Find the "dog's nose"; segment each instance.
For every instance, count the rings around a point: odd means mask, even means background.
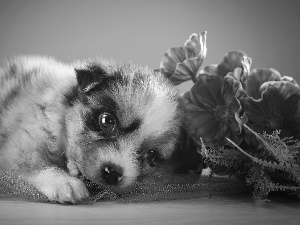
[[[106,184],[111,185],[116,185],[122,180],[123,174],[123,169],[120,167],[116,165],[110,164],[106,165],[105,164],[102,168],[102,177],[106,183]]]

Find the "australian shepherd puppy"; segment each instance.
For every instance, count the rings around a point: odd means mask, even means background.
[[[147,176],[155,171],[163,161],[172,154],[179,131],[180,119],[178,112],[177,93],[163,76],[148,69],[126,64],[118,64],[102,60],[78,62],[70,65],[64,64],[50,58],[29,56],[13,58],[2,64],[0,68],[0,169],[17,174],[44,194],[52,201],[65,202],[75,202],[89,196],[86,186],[78,177],[82,176],[96,183],[109,185],[116,190],[130,186],[137,178]]]

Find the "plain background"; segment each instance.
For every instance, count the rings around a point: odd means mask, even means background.
[[[219,63],[225,53],[231,50],[241,50],[247,53],[253,60],[253,68],[276,68],[283,75],[293,76],[300,83],[299,65],[300,61],[300,0],[201,0],[197,1],[185,0],[153,0],[149,1],[137,0],[111,0],[107,1],[73,0],[48,1],[44,0],[0,0],[0,58],[23,54],[35,54],[51,56],[68,63],[76,59],[81,59],[98,56],[102,56],[120,61],[130,61],[135,64],[146,65],[154,69],[159,67],[161,58],[168,48],[181,46],[190,34],[206,30],[208,32],[207,37],[208,53],[203,65]],[[193,83],[188,82],[180,86],[180,91],[187,91]]]
[[[201,1],[177,0],[168,1],[160,0],[119,0],[96,1],[82,0],[57,1],[51,0],[0,0],[0,58],[22,54],[36,54],[52,56],[64,62],[71,62],[75,59],[82,59],[99,55],[121,61],[131,61],[136,64],[147,65],[153,68],[158,68],[162,56],[168,48],[182,45],[191,33],[207,30],[208,34],[208,53],[204,65],[218,63],[226,52],[233,50],[243,50],[253,58],[253,68],[260,67],[273,67],[279,70],[281,74],[293,76],[300,84],[300,75],[298,68],[300,64],[300,11],[300,0],[205,0]],[[118,204],[112,202],[78,206],[65,206],[21,201],[1,200],[0,209],[0,224],[146,224],[299,224],[299,204],[274,204],[269,207],[256,207],[250,197],[246,199],[223,198],[213,197],[212,199],[204,198],[185,200],[146,203]],[[189,90],[191,83],[189,82],[180,86],[181,91]]]

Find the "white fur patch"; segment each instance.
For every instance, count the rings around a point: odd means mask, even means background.
[[[42,170],[31,176],[26,178],[32,184],[51,201],[57,201],[61,203],[70,202],[76,203],[75,202],[89,196],[88,192],[83,182],[73,177],[69,176],[66,172],[53,168],[49,168]]]

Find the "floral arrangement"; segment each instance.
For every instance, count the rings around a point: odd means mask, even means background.
[[[252,59],[241,51],[230,51],[223,58],[219,64],[209,65],[201,67],[207,54],[206,39],[206,31],[196,34],[192,34],[182,47],[171,48],[163,55],[160,66],[160,70],[175,86],[191,79],[195,83],[190,90],[182,95],[181,99],[184,119],[184,126],[188,134],[197,146],[197,151],[211,168],[213,174],[215,166],[222,166],[227,168],[231,175],[246,182],[253,189],[253,197],[257,203],[262,203],[268,200],[268,196],[271,191],[286,191],[299,195],[300,185],[300,136],[300,87],[292,77],[283,76],[274,68],[256,68],[251,70]]]

